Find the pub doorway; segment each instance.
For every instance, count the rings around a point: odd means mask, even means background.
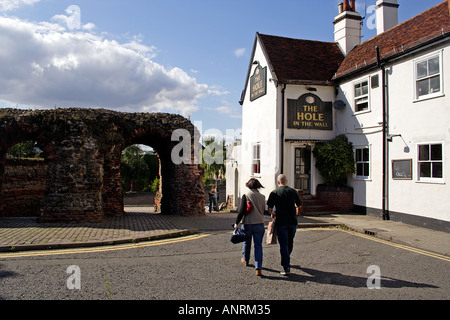
[[[302,190],[304,195],[308,195],[311,194],[311,156],[312,154],[310,145],[305,147],[301,147],[295,148],[295,189]]]

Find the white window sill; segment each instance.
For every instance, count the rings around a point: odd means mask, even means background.
[[[367,113],[370,113],[371,111],[370,109],[366,109],[368,110],[356,111],[352,114],[354,115],[352,116],[356,116]]]
[[[436,93],[430,94],[423,96],[422,96],[413,100],[413,103],[424,101],[436,98],[443,97],[445,96],[445,94],[441,92]]]
[[[419,180],[414,181],[417,183],[428,184],[433,184],[444,185],[446,184],[444,179],[436,179],[426,178],[422,178]]]

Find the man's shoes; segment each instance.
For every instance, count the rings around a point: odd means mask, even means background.
[[[288,276],[290,273],[290,268],[288,268],[284,269],[284,270],[279,273],[284,276]]]
[[[256,276],[262,276],[262,270],[260,269],[256,269]]]

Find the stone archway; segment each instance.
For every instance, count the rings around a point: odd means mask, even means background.
[[[200,165],[194,163],[194,156],[196,129],[188,119],[178,115],[159,113],[126,113],[100,109],[72,109],[34,110],[0,109],[0,191],[2,186],[6,152],[16,143],[27,140],[36,140],[43,149],[48,167],[46,195],[40,206],[40,221],[100,221],[106,216],[124,215],[120,181],[120,157],[122,149],[132,144],[144,144],[153,147],[157,152],[161,161],[162,189],[161,214],[204,215],[204,194],[202,180],[203,173]],[[191,163],[174,164],[171,158],[172,149],[178,142],[172,140],[172,133],[178,129],[188,130],[191,141]],[[2,212],[0,192],[0,215],[6,216],[8,212]]]

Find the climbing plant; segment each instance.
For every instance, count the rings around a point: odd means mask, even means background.
[[[334,186],[345,185],[347,181],[347,176],[355,172],[355,164],[353,146],[351,142],[350,143],[345,135],[340,135],[329,141],[322,143],[318,143],[313,151],[313,154],[316,160],[316,166],[323,178],[324,178],[327,185]]]

